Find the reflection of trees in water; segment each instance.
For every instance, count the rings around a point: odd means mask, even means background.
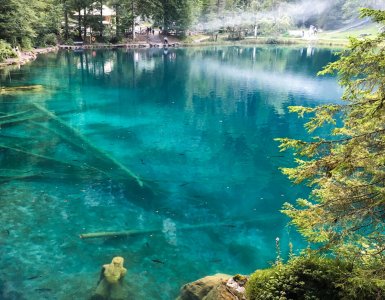
[[[263,100],[268,104],[273,105],[278,112],[283,113],[282,98],[287,98],[291,91],[302,92],[313,98],[318,99],[322,96],[330,100],[334,97],[337,84],[333,81],[328,82],[327,79],[317,80],[314,75],[331,59],[332,53],[326,50],[321,51],[316,57],[307,57],[301,49],[285,48],[255,48],[229,47],[225,48],[214,48],[213,51],[205,50],[194,52],[191,59],[192,63],[192,73],[190,77],[193,93],[201,98],[210,99],[216,99],[220,101],[229,101],[221,106],[225,114],[236,112],[239,107],[238,101],[246,102],[249,97],[257,91],[264,93]],[[335,89],[328,89],[329,93],[325,94],[324,87],[334,83]],[[249,108],[249,104],[243,107]]]
[[[302,132],[301,125],[295,118],[287,115],[285,108],[288,104],[295,104],[296,97],[290,89],[281,91],[263,89],[260,84],[261,78],[253,78],[254,74],[264,74],[271,79],[274,74],[282,75],[282,80],[278,75],[277,79],[281,85],[289,74],[315,74],[324,62],[330,59],[330,51],[320,52],[316,58],[306,56],[300,49],[280,48],[215,47],[200,49],[171,49],[165,55],[163,49],[68,52],[58,52],[56,61],[62,68],[49,68],[50,60],[39,62],[52,82],[59,82],[66,77],[66,83],[61,88],[69,93],[60,96],[77,114],[71,114],[70,118],[77,128],[80,123],[90,127],[90,114],[95,112],[104,116],[108,123],[99,125],[104,128],[109,124],[114,129],[112,118],[122,118],[124,127],[125,118],[137,115],[151,117],[155,113],[147,111],[148,108],[156,110],[167,116],[169,111],[179,111],[175,120],[164,120],[164,122],[181,124],[177,135],[165,132],[168,141],[157,145],[156,152],[162,151],[174,161],[179,158],[178,147],[185,137],[197,142],[185,141],[186,145],[193,145],[196,156],[202,148],[206,150],[190,172],[198,176],[210,165],[212,169],[205,171],[208,177],[215,182],[218,171],[225,173],[241,174],[247,184],[253,185],[258,181],[260,190],[272,181],[268,178],[256,178],[254,174],[261,170],[276,169],[278,159],[269,158],[272,153],[278,155],[278,150],[272,140],[279,133],[284,136],[291,136],[291,132]],[[66,113],[60,103],[56,101],[47,105],[58,113]],[[62,149],[62,142],[53,138],[46,149]],[[138,134],[135,142],[148,146],[149,141]],[[136,109],[127,116],[127,112],[134,104]],[[95,93],[97,99],[89,99],[90,93]],[[145,154],[152,151],[152,149],[140,150]],[[171,130],[172,126],[167,125],[162,130]],[[226,177],[219,185],[232,179]],[[255,129],[255,134],[250,134],[250,128]],[[250,77],[245,77],[246,71],[250,71]],[[285,121],[280,121],[281,116],[285,116]],[[109,135],[108,130],[100,135]],[[245,168],[245,163],[254,166]],[[176,148],[170,150],[169,144]]]
[[[191,110],[193,98],[197,96],[212,99],[232,99],[233,103],[224,103],[220,106],[229,112],[235,112],[239,107],[236,101],[245,101],[258,82],[250,82],[255,73],[265,72],[266,77],[276,76],[275,80],[280,83],[287,78],[287,72],[313,75],[330,60],[332,55],[330,51],[317,50],[317,60],[313,57],[307,57],[304,50],[291,48],[245,47],[216,47],[204,49],[172,49],[165,56],[162,49],[138,50],[94,51],[86,51],[79,53],[67,53],[68,67],[75,65],[81,72],[83,83],[101,80],[104,86],[125,88],[136,87],[144,101],[154,101],[162,103],[174,102],[185,105]],[[239,77],[245,76],[245,72],[250,72],[250,77],[242,80],[232,80],[230,89],[228,88],[229,82],[224,74],[228,70],[233,73],[239,73]],[[205,76],[204,65],[208,63],[215,63],[216,73]],[[159,97],[159,93],[153,93],[154,89],[161,91],[163,95]],[[287,85],[292,84],[289,78]],[[264,98],[270,96],[265,94]]]

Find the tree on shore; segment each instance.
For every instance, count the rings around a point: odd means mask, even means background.
[[[325,125],[332,128],[329,138],[313,136],[313,140],[307,141],[285,138],[279,138],[281,150],[293,149],[296,159],[297,167],[283,169],[284,173],[297,184],[304,183],[313,188],[308,199],[297,199],[297,206],[286,203],[283,210],[311,245],[297,256],[290,252],[288,262],[283,263],[278,248],[276,262],[271,268],[254,271],[246,285],[247,297],[252,300],[281,299],[384,299],[385,293],[385,113],[385,31],[374,38],[351,39],[349,48],[342,52],[339,60],[326,66],[320,74],[338,73],[340,83],[344,90],[343,99],[346,103],[325,105],[314,107],[293,106],[289,109],[302,117],[306,114],[312,114],[306,127],[310,133]],[[380,23],[385,23],[385,11],[362,9],[361,17],[370,17]]]
[[[308,199],[297,199],[297,206],[286,203],[283,210],[291,219],[291,223],[295,225],[306,239],[314,244],[338,254],[358,258],[376,260],[372,268],[382,269],[385,256],[385,54],[385,32],[373,38],[357,39],[351,38],[349,48],[342,52],[339,60],[328,65],[320,74],[324,74],[338,72],[340,85],[344,88],[343,99],[345,103],[319,106],[314,108],[297,106],[289,108],[300,115],[309,114],[313,115],[306,126],[310,134],[325,124],[333,125],[330,138],[314,136],[312,141],[306,141],[284,138],[279,139],[281,150],[294,149],[297,166],[293,168],[284,168],[283,172],[295,183],[305,183],[313,189]],[[370,17],[380,23],[385,24],[385,11],[362,9],[361,17]]]

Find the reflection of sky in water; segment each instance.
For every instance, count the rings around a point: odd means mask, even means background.
[[[287,72],[268,71],[259,69],[258,67],[250,69],[236,66],[223,64],[219,61],[210,59],[198,60],[192,62],[191,73],[192,76],[199,77],[201,72],[203,72],[210,76],[215,76],[216,78],[230,80],[237,82],[243,87],[255,88],[289,94],[301,95],[305,97],[313,99],[318,102],[337,102],[342,93],[342,90],[334,78],[311,78],[298,74]]]
[[[0,210],[7,213],[0,218],[1,237],[0,292],[12,299],[86,299],[94,290],[100,267],[115,255],[124,255],[129,272],[125,288],[129,299],[174,299],[181,285],[206,275],[217,273],[247,273],[266,266],[275,259],[275,238],[280,236],[283,253],[287,253],[287,246],[290,240],[298,250],[304,245],[302,240],[286,227],[287,219],[278,212],[284,202],[306,195],[304,187],[295,187],[279,172],[278,167],[291,165],[291,157],[286,153],[280,153],[274,138],[283,136],[306,138],[302,120],[288,113],[287,106],[298,104],[312,105],[338,99],[340,91],[333,77],[316,78],[315,74],[334,57],[330,50],[317,49],[308,57],[306,49],[249,47],[215,47],[191,49],[170,49],[165,54],[164,49],[68,52],[41,56],[31,65],[25,66],[5,79],[3,85],[42,84],[46,90],[38,95],[1,96],[0,109],[1,113],[26,112],[35,119],[3,126],[0,132],[3,144],[9,148],[0,148],[0,161],[2,178]],[[79,240],[78,235],[85,232],[131,230],[143,231],[138,236],[119,239]],[[60,118],[60,122],[43,114],[30,102],[37,102]],[[129,172],[136,174],[145,181],[145,188],[140,188]]]

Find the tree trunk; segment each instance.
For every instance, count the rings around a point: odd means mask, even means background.
[[[81,9],[79,6],[78,11],[78,36],[80,40],[81,38],[81,31],[82,33],[81,28]]]
[[[100,15],[101,19],[100,30],[100,35],[102,38],[103,34],[103,30],[104,28],[103,21],[103,0],[101,0],[100,3]]]
[[[83,22],[84,31],[83,35],[84,33],[83,38],[84,42],[86,42],[87,27],[86,16],[86,7],[84,7]]]
[[[116,17],[115,15],[116,25],[116,35],[119,39],[120,35],[120,23],[119,10],[119,6],[117,3],[115,6],[115,11]]]
[[[163,11],[163,34],[166,35],[167,35],[167,22],[168,24],[167,20],[168,20],[167,16],[168,10],[167,11],[168,5],[168,4],[167,0],[164,2]]]
[[[132,12],[132,19],[133,17],[132,24],[132,30],[133,42],[135,39],[135,17],[134,4],[134,0],[131,1],[132,7],[131,6]]]
[[[68,13],[67,4],[68,3],[64,2],[64,15],[65,25],[64,32],[64,36],[66,40],[69,38],[69,34],[68,21]]]
[[[225,7],[224,8],[225,4],[225,1],[221,0],[217,0],[217,14],[221,14],[222,12]]]

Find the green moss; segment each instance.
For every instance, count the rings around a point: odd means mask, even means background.
[[[357,269],[350,263],[328,258],[317,256],[301,256],[291,259],[287,264],[278,264],[269,269],[261,270],[257,270],[250,278],[246,285],[248,299],[254,300],[261,299],[267,300],[272,299],[282,300],[287,299],[303,299],[307,300],[314,299],[326,299],[330,300],[337,299],[383,299],[385,295],[385,290],[383,281],[366,275],[361,269]]]

